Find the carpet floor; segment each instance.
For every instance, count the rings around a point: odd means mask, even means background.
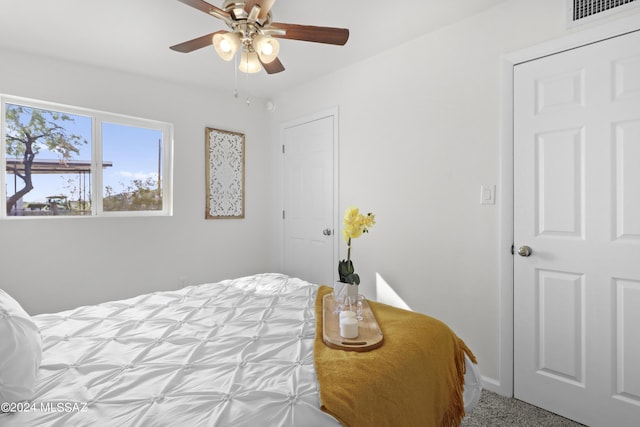
[[[495,427],[585,427],[583,425],[555,414],[513,398],[507,398],[485,390],[483,390],[478,404],[474,410],[463,419],[462,427],[484,427],[488,426]]]

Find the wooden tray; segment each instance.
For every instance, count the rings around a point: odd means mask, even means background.
[[[323,340],[326,345],[332,348],[353,351],[363,352],[372,350],[380,347],[383,343],[383,335],[377,322],[366,300],[363,301],[362,314],[363,320],[358,320],[358,329],[359,335],[353,339],[344,338],[340,336],[339,319],[339,314],[334,313],[335,301],[332,293],[323,296]]]

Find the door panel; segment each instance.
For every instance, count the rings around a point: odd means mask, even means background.
[[[617,239],[634,241],[640,239],[640,123],[640,119],[614,124],[614,157],[615,161],[613,170],[616,202],[615,207],[615,226]]]
[[[632,402],[640,400],[640,358],[640,343],[635,332],[640,322],[640,281],[615,279],[614,284],[616,291],[616,333],[617,353],[618,357],[616,361],[616,393],[618,398],[628,399]]]
[[[592,426],[640,426],[640,33],[636,32],[518,65],[514,69],[514,241],[516,249],[525,245],[533,248],[530,256],[514,256],[514,389],[515,397]]]
[[[583,201],[584,179],[582,172],[584,168],[584,134],[583,129],[577,128],[566,130],[547,132],[536,135],[536,156],[537,170],[535,171],[536,185],[537,235],[573,237],[583,237],[584,211]]]
[[[538,270],[536,282],[537,304],[537,341],[536,346],[539,352],[537,366],[537,370],[542,374],[560,381],[576,384],[582,384],[584,380],[584,322],[583,318],[584,308],[584,276],[580,274],[562,272]]]

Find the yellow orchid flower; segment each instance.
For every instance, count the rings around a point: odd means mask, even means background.
[[[360,213],[358,208],[354,207],[349,207],[346,211],[343,220],[344,227],[342,233],[348,249],[347,254],[347,259],[339,262],[339,276],[341,282],[354,284],[359,284],[359,277],[354,271],[353,264],[351,260],[351,240],[359,237],[364,233],[368,233],[369,228],[376,224],[375,215],[371,213],[364,215]]]

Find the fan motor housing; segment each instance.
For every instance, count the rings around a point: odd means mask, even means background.
[[[249,15],[245,10],[245,1],[229,0],[225,0],[223,4],[222,9],[231,14],[232,19],[237,23],[247,22]],[[270,25],[272,21],[271,11],[269,11],[267,15],[262,19],[257,19],[251,23],[257,24],[261,27],[266,27]]]

